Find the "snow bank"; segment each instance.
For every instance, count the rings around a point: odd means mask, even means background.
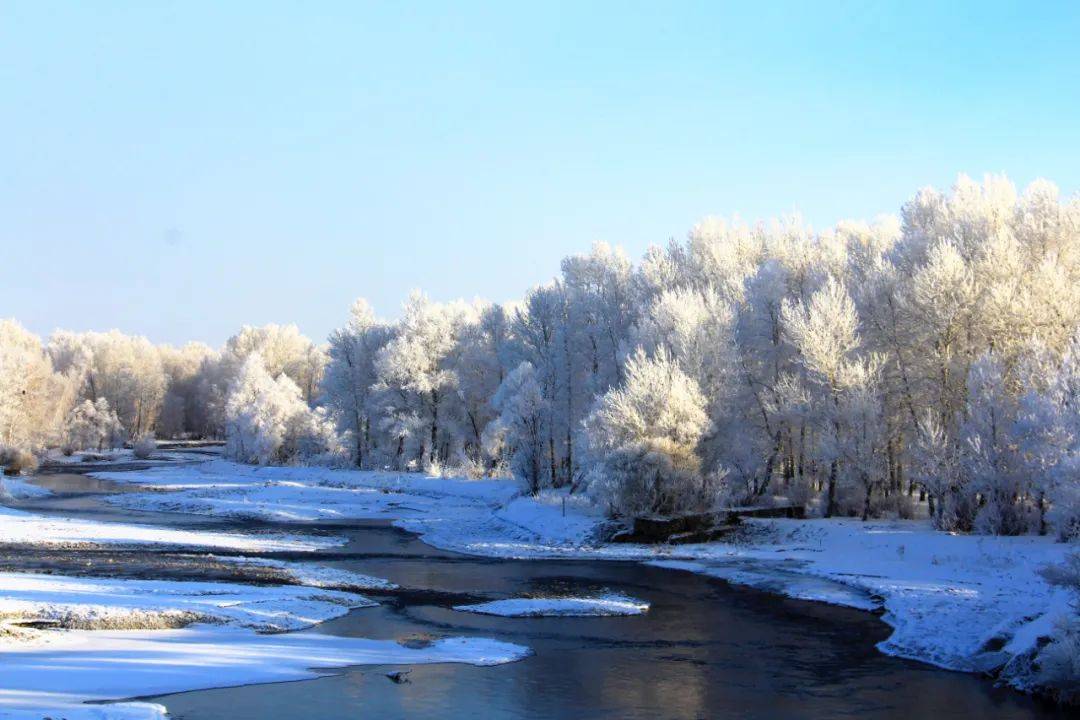
[[[40,487],[18,477],[12,476],[0,476],[0,499],[26,499],[37,498],[47,496],[53,494],[48,489]]]
[[[332,567],[302,563],[285,562],[266,558],[228,557],[214,557],[214,560],[279,569],[296,583],[304,586],[322,588],[335,588],[349,591],[360,590],[392,590],[398,588],[396,584],[385,579],[365,574]]]
[[[137,463],[141,466],[150,466],[174,464],[180,462],[205,462],[209,454],[220,455],[224,447],[213,445],[208,446],[192,443],[193,447],[189,449],[181,446],[173,447],[178,442],[170,441],[167,447],[157,447],[149,458],[137,458],[132,448],[114,448],[107,450],[80,450],[67,455],[58,449],[50,449],[45,456],[45,463],[51,465],[78,465],[83,467],[106,468],[113,465],[124,465],[130,463]]]
[[[290,535],[278,533],[258,535],[169,528],[133,524],[105,522],[48,516],[0,507],[0,522],[3,526],[2,544],[72,545],[85,543],[142,546],[161,546],[191,548],[206,548],[249,552],[312,551],[344,544],[344,539],[338,538]]]
[[[471,481],[406,474],[347,471],[313,467],[252,467],[224,461],[212,461],[183,467],[163,467],[131,472],[97,472],[93,476],[120,482],[141,484],[172,492],[116,495],[108,499],[111,503],[143,510],[182,512],[281,522],[308,522],[347,519],[382,519],[424,516],[439,512],[466,513],[482,509],[489,515],[494,505],[508,500],[517,493],[516,483],[504,480]]]
[[[475,604],[454,606],[455,610],[474,613],[510,617],[543,617],[550,616],[573,617],[617,616],[640,615],[648,611],[649,603],[623,595],[611,594],[594,597],[515,598]]]
[[[82,705],[86,701],[166,694],[190,690],[315,678],[328,669],[368,664],[467,663],[477,665],[494,665],[518,660],[530,654],[526,647],[491,639],[454,637],[438,640],[426,647],[407,647],[393,641],[338,637],[310,632],[281,635],[261,635],[239,628],[196,626],[180,630],[75,632],[63,633],[46,646],[6,648],[3,682],[0,691],[0,717],[39,720],[45,715],[76,720],[161,720],[166,708],[151,703],[116,703],[101,705]]]
[[[710,544],[686,547],[687,561],[662,561],[654,564],[694,571],[799,598],[833,603],[861,609],[883,609],[882,619],[895,629],[892,635],[878,646],[885,653],[962,671],[988,671],[1002,666],[1011,656],[1028,650],[1041,634],[1034,629],[1052,626],[1054,619],[1068,610],[1068,593],[1048,585],[1038,572],[1041,567],[1062,562],[1070,547],[1044,537],[1002,537],[955,535],[938,532],[922,521],[864,522],[846,519],[825,520],[756,520],[749,523],[762,531],[763,540],[743,545]]]
[[[376,605],[363,596],[339,591],[293,586],[268,587],[221,583],[127,580],[0,572],[0,616],[9,621],[54,622],[65,628],[90,629],[149,628],[177,627],[196,622],[214,622],[250,628],[263,632],[280,632],[304,628],[347,613],[349,609]],[[51,633],[32,635],[35,640],[50,639]]]

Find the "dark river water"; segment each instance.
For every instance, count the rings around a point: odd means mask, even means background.
[[[925,718],[1065,718],[1066,714],[975,676],[949,672],[881,655],[874,647],[890,630],[872,614],[814,603],[785,599],[693,574],[621,562],[514,561],[474,558],[436,550],[384,523],[365,522],[311,530],[347,535],[351,542],[315,561],[393,580],[405,591],[375,597],[381,604],[323,624],[315,631],[347,636],[404,639],[417,636],[464,635],[491,637],[529,646],[535,654],[520,662],[488,668],[449,664],[411,666],[408,683],[397,684],[385,677],[390,667],[369,666],[350,668],[308,681],[189,692],[153,698],[167,706],[172,717],[185,720],[463,718],[641,718],[842,718],[914,720]],[[652,607],[645,616],[612,618],[501,618],[452,611],[451,604],[474,599],[512,596],[542,592],[593,591],[603,587],[650,601]],[[135,514],[101,506],[101,493],[117,490],[108,483],[54,477],[41,483],[78,494],[32,503],[37,510],[111,519],[206,524],[208,520],[179,515]],[[160,561],[167,576],[198,577],[198,571],[167,562],[168,553],[130,558],[140,572]],[[214,523],[240,530],[262,529],[250,523]]]

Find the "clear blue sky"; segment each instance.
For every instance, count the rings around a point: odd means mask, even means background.
[[[1018,184],[1047,176],[1071,194],[1080,188],[1080,4],[1061,3],[859,2],[492,3],[62,2],[0,2],[0,317],[15,316],[33,330],[118,328],[160,341],[222,341],[242,323],[294,322],[317,340],[340,323],[354,297],[367,296],[382,315],[395,316],[409,289],[420,286],[436,299],[479,296],[506,301],[556,274],[560,258],[600,239],[623,245],[634,258],[710,213],[756,219],[799,210],[816,226],[893,211],[921,185],[949,186],[957,173],[1007,172]]]

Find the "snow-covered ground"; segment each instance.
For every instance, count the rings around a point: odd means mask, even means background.
[[[206,460],[208,454],[220,454],[222,447],[215,445],[205,446],[197,442],[190,443],[191,449],[185,449],[184,443],[170,442],[167,447],[157,449],[147,458],[137,458],[132,448],[116,448],[100,451],[87,450],[74,452],[67,455],[56,449],[49,450],[43,457],[45,464],[58,465],[81,465],[95,468],[121,464],[136,463],[153,466],[173,464],[179,462],[200,462]]]
[[[641,615],[648,611],[650,603],[623,595],[614,594],[592,597],[558,597],[512,598],[475,604],[454,606],[454,610],[507,617],[547,617],[551,616],[572,617],[587,617]]]
[[[70,518],[62,518],[0,507],[0,521],[3,527],[0,544],[35,544],[55,546],[72,546],[95,544],[209,549],[250,552],[309,552],[342,544],[341,538],[280,533],[245,534],[200,530],[189,530],[137,524],[110,523]]]
[[[393,641],[338,637],[311,632],[265,635],[241,628],[197,625],[182,629],[152,631],[77,631],[60,634],[45,646],[5,646],[2,688],[0,692],[0,719],[39,720],[46,716],[71,720],[159,720],[165,717],[165,707],[148,703],[81,704],[86,701],[164,694],[194,689],[308,679],[335,668],[366,664],[411,664],[448,662],[491,665],[515,661],[529,654],[526,647],[490,639],[452,637],[438,640],[426,647],[406,646]]]
[[[1,545],[162,550],[204,553],[208,562],[270,567],[287,586],[266,586],[230,583],[122,579],[0,572],[0,647],[4,668],[0,692],[0,718],[43,718],[143,720],[166,717],[161,705],[135,702],[83,703],[250,683],[311,678],[328,669],[360,664],[459,662],[486,665],[514,661],[530,652],[525,647],[483,638],[442,638],[424,646],[296,631],[375,603],[357,592],[395,588],[388,580],[341,569],[230,553],[309,552],[340,546],[345,539],[296,533],[239,533],[64,518],[0,507]],[[36,486],[19,479],[5,479],[8,497],[39,496]]]
[[[486,665],[510,662],[529,654],[525,647],[483,638],[444,637],[426,646],[307,633],[278,634],[305,628],[353,610],[376,604],[359,594],[303,587],[265,587],[219,583],[118,580],[0,572],[0,635],[4,665],[0,694],[0,718],[43,718],[138,720],[165,717],[165,707],[146,703],[113,703],[86,706],[85,702],[251,683],[302,679],[318,676],[318,670],[362,664],[458,662]]]
[[[155,468],[147,471],[94,472],[94,477],[149,486],[169,492],[113,496],[109,501],[124,506],[148,510],[185,512],[246,519],[303,522],[343,519],[369,519],[415,517],[430,517],[437,514],[468,514],[486,510],[487,514],[517,494],[516,484],[503,480],[466,481],[401,473],[378,473],[294,467],[253,467],[217,460],[194,465]]]
[[[55,624],[65,629],[122,629],[173,628],[198,622],[227,624],[268,632],[281,632],[300,629],[343,615],[351,608],[374,606],[374,602],[358,594],[299,586],[254,586],[241,584],[92,578],[5,572],[0,574],[0,617],[11,633],[24,640],[42,641],[55,637],[56,633],[23,632],[17,629],[19,622]]]
[[[38,486],[28,482],[26,480],[16,476],[0,476],[0,500],[19,499],[27,499],[44,497],[51,494],[50,490]]]
[[[290,563],[272,559],[229,556],[224,557],[210,556],[214,560],[246,565],[251,565],[274,568],[280,570],[298,584],[310,587],[345,589],[349,591],[378,590],[391,590],[397,588],[396,584],[385,579],[338,568],[314,565],[306,563]]]
[[[973,671],[1001,667],[1011,656],[1029,649],[1069,607],[1067,594],[1049,586],[1037,572],[1046,565],[1060,562],[1071,549],[1048,538],[963,536],[936,532],[925,521],[791,520],[752,520],[740,542],[674,546],[607,544],[596,542],[604,514],[584,498],[553,492],[534,498],[520,496],[513,482],[306,468],[252,468],[217,460],[199,465],[103,475],[114,480],[147,484],[174,492],[118,495],[111,500],[124,506],[274,519],[355,518],[393,518],[398,526],[417,533],[429,544],[470,554],[514,558],[584,558],[638,560],[705,574],[799,598],[880,611],[895,633],[879,647],[884,652],[953,669]]]

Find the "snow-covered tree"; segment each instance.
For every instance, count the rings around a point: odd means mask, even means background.
[[[322,412],[313,411],[303,399],[300,389],[292,379],[283,373],[275,379],[265,368],[260,354],[256,351],[247,356],[234,382],[225,405],[226,433],[226,456],[240,462],[264,465],[275,463],[306,462],[326,462],[342,456],[343,449],[335,433],[332,421]]]
[[[223,361],[233,372],[237,371],[250,354],[259,353],[267,370],[273,378],[285,373],[300,388],[304,400],[309,402],[315,397],[326,361],[325,352],[302,334],[295,325],[283,325],[269,324],[261,327],[246,326],[227,340],[223,353]]]
[[[1054,532],[1064,538],[1080,535],[1076,336],[1080,330],[1080,199],[1063,200],[1054,184],[1038,180],[1021,193],[1003,176],[977,182],[961,175],[951,191],[919,190],[894,218],[844,222],[818,232],[797,217],[755,224],[706,217],[683,238],[649,250],[636,267],[621,250],[602,244],[563,260],[557,278],[528,292],[521,304],[434,303],[416,293],[397,322],[381,322],[360,302],[323,351],[292,326],[244,327],[219,354],[204,346],[160,347],[117,333],[54,333],[43,356],[33,338],[9,322],[0,332],[0,440],[40,446],[56,441],[73,399],[106,400],[132,438],[144,435],[231,436],[246,458],[262,462],[290,461],[333,445],[340,434],[358,466],[424,469],[446,467],[475,476],[512,470],[530,488],[592,485],[622,508],[671,511],[708,505],[722,490],[725,503],[795,502],[826,515],[928,515],[943,529],[997,533]],[[632,396],[630,370],[641,387],[653,366],[669,368],[696,389],[706,421],[697,440],[660,453],[660,430],[645,425],[645,438],[612,445],[602,409]],[[681,490],[651,496],[631,481],[651,471]],[[262,376],[245,363],[256,354],[262,358]]]
[[[73,400],[72,384],[68,378],[56,372],[39,339],[13,320],[0,320],[0,445],[24,449],[38,449],[56,438],[64,417]]]
[[[87,399],[82,401],[73,408],[67,420],[64,442],[64,448],[66,452],[81,450],[103,450],[121,446],[127,434],[115,411],[111,409],[105,397],[94,401]]]
[[[707,508],[716,500],[701,475],[697,447],[709,426],[704,397],[694,381],[685,374],[663,347],[651,358],[640,348],[625,362],[625,384],[608,391],[600,397],[586,424],[586,434],[594,467],[593,491],[608,501],[616,512],[626,515],[646,513],[666,514]]]
[[[77,335],[61,331],[50,338],[49,351],[57,370],[80,378],[82,398],[94,401],[106,399],[132,438],[150,431],[155,427],[166,391],[166,377],[159,350],[144,337],[128,336],[114,330],[106,333],[89,332]]]
[[[487,434],[505,448],[505,453],[509,455],[510,470],[522,483],[531,494],[537,494],[541,488],[550,483],[550,466],[547,462],[546,442],[547,438],[547,429],[545,425],[549,418],[548,406],[532,365],[525,361],[507,375],[492,398],[492,404],[499,414],[490,424]]]
[[[358,467],[371,466],[371,454],[379,434],[372,429],[372,391],[378,380],[376,361],[378,354],[393,337],[393,327],[377,320],[369,304],[361,298],[352,305],[349,319],[345,326],[333,332],[329,338],[328,360],[322,380],[320,401],[337,421],[339,429],[351,438],[353,460]]]
[[[423,467],[445,464],[460,445],[460,427],[454,413],[458,378],[450,361],[469,311],[463,304],[442,305],[432,302],[420,293],[414,293],[406,304],[405,311],[392,340],[377,353],[376,368],[378,377],[376,402],[382,417],[382,428],[396,439],[395,462],[400,468],[409,462],[409,455]]]
[[[219,363],[219,353],[203,343],[192,342],[178,348],[166,345],[158,347],[166,380],[166,389],[155,430],[159,437],[176,438],[188,436],[203,437],[213,434],[208,409],[203,406],[202,386],[214,366]]]
[[[569,296],[560,282],[534,288],[526,297],[525,301],[515,312],[512,329],[517,355],[534,367],[543,397],[547,401],[548,415],[546,420],[548,476],[554,486],[568,485],[575,480],[579,460],[575,452],[575,436],[592,398],[586,387],[586,379],[581,376],[579,365],[575,363],[569,315]]]
[[[814,389],[813,405],[819,422],[821,439],[817,449],[821,461],[829,467],[824,515],[829,518],[838,511],[837,494],[843,456],[842,446],[851,444],[859,429],[846,420],[844,406],[851,391],[864,391],[873,380],[877,360],[859,357],[858,318],[854,304],[842,283],[832,277],[804,304],[785,302],[781,311],[783,331],[799,354],[799,361],[806,373],[809,387]]]

